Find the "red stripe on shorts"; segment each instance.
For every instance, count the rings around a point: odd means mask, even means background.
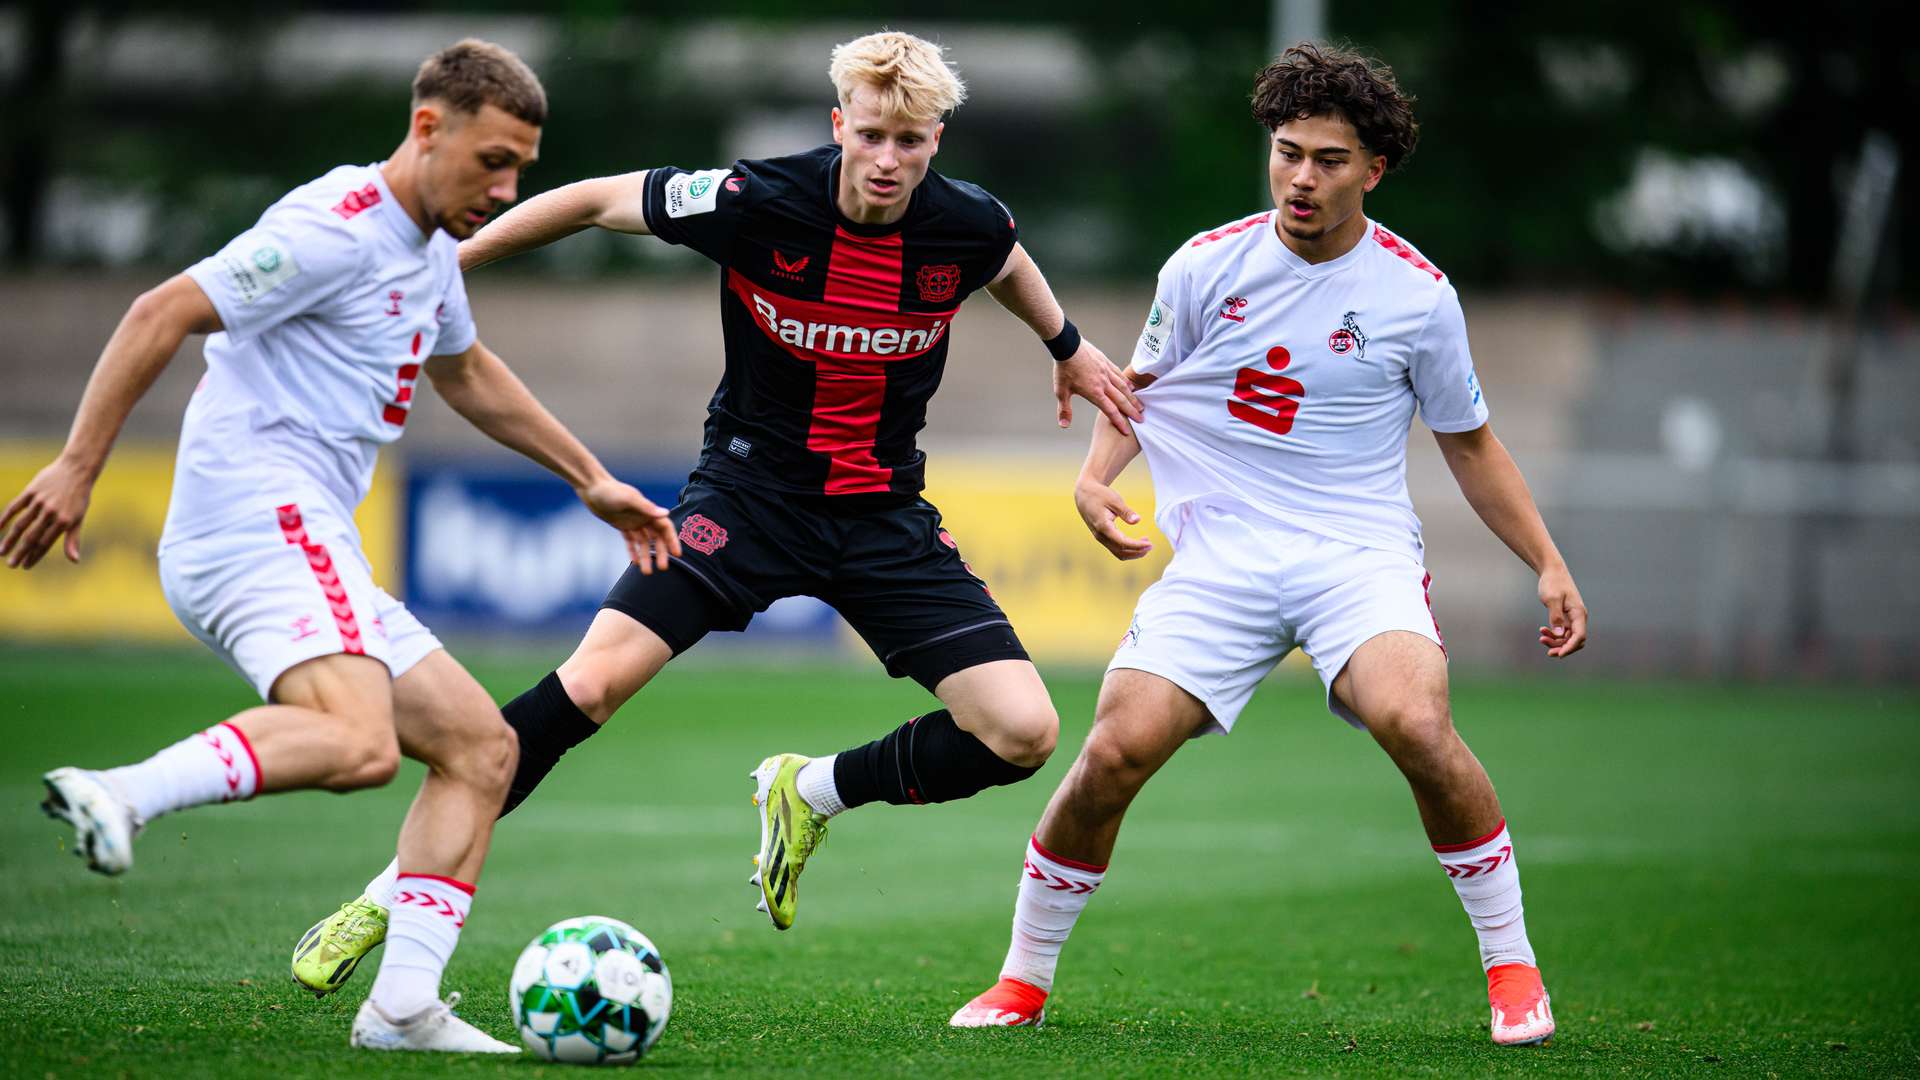
[[[1436,639],[1443,652],[1443,656],[1448,655],[1444,639],[1433,608],[1430,591],[1431,573],[1425,573],[1422,584],[1424,598],[1434,627]]]
[[[365,655],[364,643],[348,596],[325,546],[312,541],[307,533],[297,504],[287,504],[277,508],[279,524],[287,543],[300,547],[326,598],[342,641],[342,653]]]

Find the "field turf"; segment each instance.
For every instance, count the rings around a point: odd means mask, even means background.
[[[841,819],[805,879],[797,927],[778,935],[753,908],[748,769],[772,750],[829,751],[875,736],[923,706],[924,696],[869,669],[746,670],[725,660],[668,672],[503,825],[446,988],[464,992],[463,1015],[511,1040],[504,986],[514,955],[539,930],[562,917],[599,912],[635,922],[661,946],[676,981],[674,1018],[646,1067],[680,1078],[720,1073],[846,1077],[1380,1075],[1841,1075],[1920,1074],[1920,697],[1909,691],[1540,681],[1457,685],[1457,722],[1494,776],[1513,822],[1531,921],[1562,1033],[1546,1048],[1500,1051],[1487,1042],[1484,990],[1468,925],[1425,845],[1403,785],[1370,741],[1323,713],[1317,683],[1286,677],[1263,688],[1235,736],[1193,744],[1147,790],[1122,836],[1114,867],[1068,948],[1045,1030],[951,1032],[946,1017],[998,972],[1024,838],[1088,727],[1095,681],[1083,675],[1051,678],[1064,723],[1061,752],[1034,782],[947,807],[866,807]],[[0,654],[0,881],[0,1075],[12,1077],[445,1075],[568,1076],[570,1068],[534,1062],[352,1053],[345,1040],[373,963],[343,993],[316,1003],[287,981],[287,955],[296,936],[379,868],[419,774],[412,765],[390,789],[344,797],[307,793],[169,816],[147,830],[128,878],[100,879],[64,852],[63,828],[39,816],[37,774],[57,764],[119,764],[252,702],[240,681],[200,653],[58,652],[7,646]],[[518,692],[553,656],[475,665],[497,697]]]

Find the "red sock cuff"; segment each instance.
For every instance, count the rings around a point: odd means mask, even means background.
[[[1059,856],[1046,849],[1038,840],[1037,834],[1030,838],[1030,842],[1035,851],[1047,859],[1062,866],[1085,872],[1104,874],[1109,867],[1105,864],[1097,865]]]
[[[1442,854],[1450,854],[1468,851],[1483,846],[1498,837],[1508,827],[1506,822],[1503,818],[1493,831],[1479,838],[1463,843],[1442,845],[1436,844],[1432,846],[1434,852]]]
[[[408,878],[422,879],[436,881],[458,889],[470,897],[475,894],[475,886],[445,876],[424,873],[402,872],[396,876],[396,882]]]
[[[254,769],[254,790],[256,794],[261,790],[263,778],[257,756],[244,732],[231,722],[224,722],[215,726],[223,727],[232,732],[242,747]]]

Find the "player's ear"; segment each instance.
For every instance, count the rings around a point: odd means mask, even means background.
[[[944,121],[935,124],[931,134],[929,154],[930,157],[938,153],[940,141],[940,136],[944,129]]]
[[[844,146],[845,120],[842,110],[837,106],[831,110],[831,122],[834,143]]]
[[[428,143],[445,128],[445,118],[438,106],[431,102],[422,102],[413,110],[410,133],[412,138]]]
[[[1363,192],[1371,192],[1377,185],[1383,177],[1387,167],[1387,159],[1382,155],[1370,154],[1369,169],[1368,177],[1363,188]]]

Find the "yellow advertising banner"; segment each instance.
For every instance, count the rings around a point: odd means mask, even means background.
[[[171,444],[134,444],[117,447],[95,488],[80,535],[81,562],[69,563],[58,546],[30,571],[12,570],[0,563],[0,637],[35,640],[99,640],[192,641],[161,596],[155,554],[167,511],[175,453]],[[355,517],[377,578],[393,588],[400,565],[397,493],[400,486],[385,463],[376,474],[373,490]],[[0,507],[12,499],[61,449],[56,442],[0,442]]]
[[[1025,646],[1039,663],[1105,663],[1126,631],[1137,596],[1160,575],[1171,555],[1171,546],[1152,524],[1152,486],[1143,460],[1137,460],[1116,486],[1142,520],[1138,526],[1122,525],[1123,531],[1152,539],[1154,550],[1141,560],[1118,561],[1093,539],[1074,506],[1072,492],[1079,465],[1078,458],[973,456],[946,454],[929,457],[927,498],[937,506],[960,551],[1006,611]]]

